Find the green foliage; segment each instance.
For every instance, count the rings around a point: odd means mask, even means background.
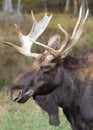
[[[62,123],[61,123],[59,127],[50,126],[48,122],[48,115],[46,113],[42,113],[42,110],[33,110],[35,111],[30,111],[14,112],[10,112],[2,116],[1,114],[0,119],[0,130],[71,130],[71,129],[67,121],[62,114],[60,117],[60,119]]]
[[[32,1],[28,0],[24,0],[24,3],[27,4],[31,3],[32,4],[37,4],[35,3],[40,2],[40,0],[30,0]]]

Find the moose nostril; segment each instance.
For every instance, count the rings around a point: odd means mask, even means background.
[[[17,100],[19,96],[17,97],[13,97],[13,101],[16,101]]]
[[[18,91],[16,91],[12,94],[11,98],[13,101],[17,101],[20,100],[22,92],[17,90]]]

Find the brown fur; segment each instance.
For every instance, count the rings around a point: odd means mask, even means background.
[[[85,52],[78,56],[78,60],[79,64],[77,65],[77,69],[75,71],[76,76],[80,78],[79,79],[83,81],[83,82],[88,81],[89,82],[93,81],[93,53],[90,52],[92,51],[87,51],[89,52]]]

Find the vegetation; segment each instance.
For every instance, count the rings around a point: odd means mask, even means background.
[[[28,102],[22,105],[19,105],[15,103],[14,104],[10,102],[11,103],[6,104],[7,102],[7,101],[0,105],[0,130],[22,130],[20,129],[25,130],[61,130],[59,129],[64,130],[71,130],[69,123],[67,121],[61,111],[60,114],[60,119],[61,123],[59,127],[50,126],[48,120],[48,115],[44,112],[38,107],[36,105],[32,100],[29,100]]]

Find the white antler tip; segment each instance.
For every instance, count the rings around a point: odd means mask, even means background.
[[[21,31],[18,25],[16,23],[15,26],[19,33],[20,32],[21,34]]]
[[[83,5],[80,6],[80,12],[83,8]]]
[[[62,26],[59,24],[58,22],[58,26]]]
[[[87,20],[89,13],[89,9],[87,9],[84,20],[83,19],[83,23]]]
[[[13,43],[5,41],[4,44],[6,44],[12,46],[13,44]]]
[[[31,13],[33,21],[36,21],[34,15],[33,11],[31,9]]]
[[[16,23],[15,25],[16,29],[18,27]]]
[[[31,15],[33,15],[33,11],[31,9]]]
[[[58,25],[59,27],[63,33],[66,33],[65,29],[63,29],[63,28],[59,23]]]
[[[49,17],[47,14],[47,11],[44,16],[44,17],[48,16],[51,20],[52,17],[52,13]]]
[[[89,8],[87,8],[87,11],[86,13],[88,16],[89,12]]]
[[[50,17],[51,19],[53,15],[51,13]]]
[[[45,16],[47,16],[47,12],[46,11]]]

